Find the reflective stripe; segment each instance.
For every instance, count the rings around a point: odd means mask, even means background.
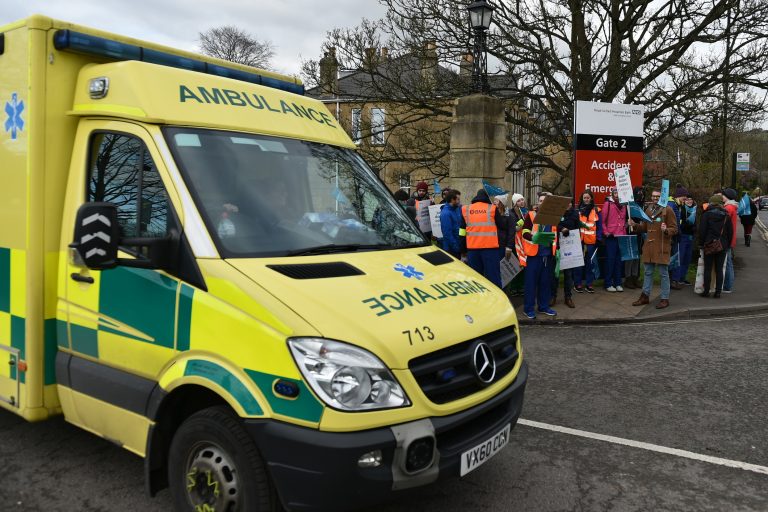
[[[498,235],[495,223],[495,213],[496,209],[495,205],[484,203],[472,203],[474,204],[462,206],[462,216],[464,219],[466,227],[466,239],[467,249],[476,249],[499,248]]]
[[[540,246],[524,238],[523,239],[523,244],[526,256],[526,260],[530,256],[538,256]],[[548,232],[553,232],[555,231],[551,228],[544,230],[541,229],[541,225],[533,223],[533,230],[523,230],[523,232],[531,233],[532,237],[539,231]],[[556,246],[557,242],[555,238],[553,242],[551,250],[553,255],[556,253]],[[535,218],[535,212],[531,210],[528,214],[533,222]]]

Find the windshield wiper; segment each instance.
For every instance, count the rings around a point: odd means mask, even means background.
[[[387,244],[328,244],[318,246],[288,251],[285,256],[292,256],[318,254],[325,254],[337,252],[354,252],[360,250],[370,250],[379,249],[394,248],[394,246]]]

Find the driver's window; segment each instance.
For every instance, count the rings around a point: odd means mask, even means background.
[[[94,134],[91,140],[87,197],[88,202],[110,202],[117,206],[121,236],[128,238],[164,238],[168,231],[168,199],[157,169],[144,143],[138,138],[124,134],[101,132]]]

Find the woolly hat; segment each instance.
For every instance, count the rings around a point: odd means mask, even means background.
[[[428,185],[426,182],[422,181],[420,181],[416,186],[416,190],[428,190]]]
[[[712,196],[711,196],[709,200],[709,205],[719,206],[723,205],[723,200],[721,195],[720,194],[716,194]]]
[[[517,204],[517,203],[520,199],[524,199],[524,196],[518,193],[515,193],[512,195],[512,199],[511,203],[513,206]]]
[[[688,192],[686,188],[680,185],[678,185],[675,191],[674,196],[675,198],[684,197],[688,195]]]
[[[500,195],[494,196],[494,199],[499,201],[502,205],[506,206],[509,198],[509,194],[504,194]]]
[[[723,192],[723,194],[730,200],[734,200],[734,202],[737,198],[737,193],[734,189],[730,188],[726,188]]]

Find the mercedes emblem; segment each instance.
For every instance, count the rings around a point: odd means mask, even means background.
[[[478,342],[475,346],[472,355],[472,362],[477,378],[484,384],[489,384],[494,380],[496,371],[496,364],[493,352],[490,346],[484,342]]]

